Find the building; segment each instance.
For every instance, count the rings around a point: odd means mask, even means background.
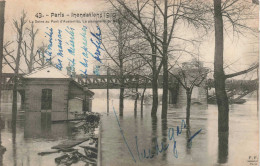
[[[77,99],[82,101],[82,110],[77,111],[92,111],[92,98],[94,93],[86,88],[79,84],[67,75],[65,75],[59,70],[52,66],[46,66],[46,67],[36,70],[29,74],[24,76],[22,81],[24,92],[25,97],[24,101],[24,105],[26,112],[41,118],[41,120],[43,116],[50,116],[51,121],[66,120],[72,118],[68,109],[69,100],[73,99]]]

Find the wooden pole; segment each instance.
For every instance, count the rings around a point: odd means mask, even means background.
[[[4,35],[4,15],[5,5],[5,1],[0,1],[0,111],[1,109],[1,99],[2,83],[2,69],[3,53],[3,47],[4,43],[3,45]]]
[[[109,64],[108,62],[107,73],[107,114],[109,114]]]
[[[257,84],[257,114],[259,110],[259,84]],[[259,82],[259,66],[257,69],[257,76]]]
[[[3,47],[4,43],[3,45],[4,35],[4,17],[5,5],[5,1],[0,1],[0,112],[1,110],[1,99],[2,83],[2,68],[3,52]],[[2,163],[2,155],[5,150],[6,150],[2,145],[1,134],[1,130],[4,123],[3,121],[2,123],[1,114],[0,117],[0,155],[1,153],[0,158]]]

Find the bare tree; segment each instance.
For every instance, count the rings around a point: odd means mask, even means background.
[[[47,48],[47,47],[43,42],[42,45],[38,47],[37,53],[38,57],[36,61],[35,61],[38,65],[38,66],[42,67],[46,65],[47,63],[48,65],[48,61],[46,61],[46,57],[44,55]]]
[[[27,22],[26,15],[27,14],[23,11],[22,15],[19,20],[13,20],[13,22],[17,36],[17,49],[16,56],[12,53],[14,53],[14,50],[10,51],[8,51],[7,47],[13,42],[7,42],[7,43],[4,47],[5,52],[4,59],[13,70],[14,72],[14,79],[13,92],[12,111],[12,127],[15,128],[16,126],[17,105],[17,91],[19,72],[21,70],[20,67],[20,63],[22,46],[24,35],[25,25]],[[11,64],[7,59],[7,56],[8,57],[12,59],[12,60]]]
[[[125,80],[128,75],[135,70],[143,66],[143,65],[132,67],[131,63],[130,63],[132,59],[136,59],[131,54],[131,50],[130,48],[138,45],[138,44],[135,39],[139,36],[137,35],[133,29],[133,26],[128,22],[120,16],[113,22],[107,24],[108,31],[106,36],[102,39],[102,44],[107,55],[114,63],[114,67],[109,67],[110,72],[113,73],[119,77],[120,90],[119,103],[119,112],[120,116],[123,116],[124,102],[124,96],[126,86],[125,84]],[[125,11],[119,11],[122,13]],[[125,15],[128,13],[124,13]]]
[[[36,31],[33,23],[32,23],[29,29],[28,27],[27,29],[29,32],[30,42],[29,46],[26,42],[26,41],[23,42],[24,48],[21,47],[22,53],[24,57],[28,70],[28,73],[31,73],[34,68],[35,60],[36,62],[36,57],[38,53],[38,49],[36,52],[35,49],[35,39],[37,34],[39,30],[37,28]],[[28,50],[30,51],[27,51]]]
[[[221,0],[214,0],[214,14],[215,36],[215,45],[214,68],[214,79],[216,95],[218,108],[218,132],[229,132],[229,104],[227,94],[225,90],[225,80],[228,78],[234,77],[239,75],[244,74],[258,68],[258,63],[253,65],[248,69],[238,72],[231,74],[225,74],[223,65],[224,63],[224,27],[226,30],[230,24],[234,33],[240,34],[245,30],[253,30],[246,25],[246,19],[253,19],[251,11],[254,4],[250,4],[246,1],[232,0],[227,0],[222,2]],[[225,18],[225,24],[223,23]]]
[[[202,16],[203,14],[198,6],[194,1],[181,1],[183,0],[171,1],[165,0],[161,3],[156,0],[148,0],[144,1],[140,0],[136,0],[135,5],[131,5],[121,0],[116,0],[117,4],[128,12],[132,19],[133,20],[127,20],[131,23],[139,30],[143,33],[144,38],[150,43],[152,51],[153,75],[154,80],[153,81],[153,90],[157,89],[156,88],[156,82],[158,82],[156,75],[159,75],[160,69],[162,66],[163,70],[163,85],[162,114],[162,118],[167,117],[168,99],[167,101],[168,91],[168,66],[169,48],[173,38],[175,29],[180,20],[184,20],[193,25],[197,27],[201,25],[205,27],[206,23]],[[157,111],[156,102],[151,113],[152,116],[156,116]],[[110,0],[111,4],[118,9],[116,3]],[[154,91],[154,97],[156,96],[156,91]],[[159,63],[158,60],[158,55],[160,55]],[[157,100],[154,98],[154,103]],[[130,4],[133,4],[132,0]],[[150,10],[151,12],[147,12]]]
[[[191,99],[192,93],[195,86],[198,87],[203,86],[203,81],[207,78],[207,74],[211,71],[208,69],[204,68],[202,62],[199,61],[195,59],[194,58],[191,62],[187,62],[177,68],[177,73],[172,73],[170,70],[169,72],[180,84],[185,90],[186,92],[186,123],[189,128],[190,124],[190,117]]]

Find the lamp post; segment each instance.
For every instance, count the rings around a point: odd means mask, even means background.
[[[83,88],[84,93],[83,106],[83,111],[84,115],[85,115],[88,109],[86,108],[87,106],[87,98],[86,94],[88,90],[88,88],[86,84]]]
[[[109,114],[109,64],[108,62],[107,71],[107,114]]]

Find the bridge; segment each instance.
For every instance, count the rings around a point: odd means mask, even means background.
[[[74,79],[77,82],[81,85],[85,86],[86,84],[89,89],[119,89],[121,86],[120,81],[120,77],[116,75],[89,75],[85,78],[77,74]],[[239,100],[246,95],[258,89],[258,80],[257,79],[253,80],[226,80],[226,90],[230,98],[236,95],[240,95],[237,97],[229,101],[235,102]],[[179,84],[177,80],[173,76],[169,76],[169,103],[176,103],[176,101],[181,101],[185,102],[186,97],[186,93],[184,89]],[[124,75],[124,88],[144,88],[144,87],[148,88],[152,88],[152,83],[150,79],[143,77],[135,75]],[[203,94],[204,97],[199,96],[207,101],[207,97],[209,103],[215,103],[216,99],[216,95],[210,96],[207,95],[207,89],[214,88],[214,80],[208,79],[203,83],[203,87],[199,87],[200,94]],[[14,73],[3,73],[1,82],[2,86],[2,90],[12,90],[14,83]],[[163,79],[162,75],[159,75],[158,80],[158,88],[163,88]],[[22,90],[22,81],[19,82],[18,90]],[[22,78],[23,74],[19,74],[18,77],[19,80]],[[201,102],[199,98],[194,100]]]
[[[106,88],[113,89],[119,89],[121,86],[120,81],[120,77],[116,75],[88,75],[87,79],[79,75],[75,75],[77,76],[74,79],[75,81],[84,86],[85,84],[90,89],[108,89]],[[140,88],[144,88],[144,87],[148,88],[152,88],[152,84],[150,79],[142,77],[135,75],[125,75],[124,78],[124,87],[127,88],[136,88],[137,85],[139,89]],[[14,81],[14,73],[3,73],[1,82],[2,86],[2,90],[11,90],[13,89]],[[178,84],[177,80],[174,80],[176,79],[170,77],[169,82],[169,88],[172,88]],[[162,75],[159,75],[158,82],[158,88],[162,88],[163,84],[163,79]],[[23,74],[18,74],[18,79],[22,78]],[[21,85],[22,83],[20,80],[19,84]]]

